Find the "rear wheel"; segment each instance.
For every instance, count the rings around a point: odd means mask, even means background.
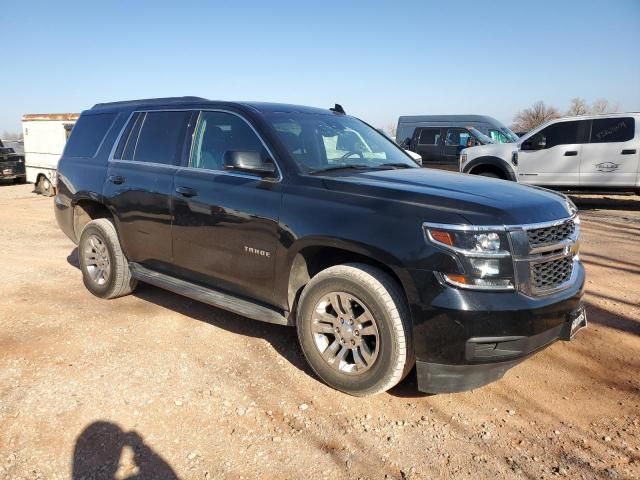
[[[78,246],[81,271],[83,275],[83,281],[87,289],[96,296],[107,299],[116,298],[131,293],[135,288],[138,282],[132,277],[127,260],[121,248],[115,227],[109,219],[102,218],[91,221],[83,228]]]
[[[408,310],[404,296],[398,284],[385,273],[378,269],[364,264],[347,264],[328,268],[311,279],[301,295],[297,317],[298,336],[303,351],[310,365],[322,380],[332,387],[354,396],[363,396],[383,392],[395,386],[411,369],[415,363]]]
[[[43,195],[49,197],[53,196],[54,192],[53,186],[50,180],[46,176],[42,175],[39,180],[38,184],[37,191]]]

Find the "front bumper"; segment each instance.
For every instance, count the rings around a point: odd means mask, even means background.
[[[575,279],[568,288],[544,297],[532,298],[517,292],[486,292],[462,290],[443,286],[428,278],[434,278],[432,272],[413,271],[414,280],[420,279],[426,287],[422,289],[416,302],[411,304],[413,319],[413,333],[419,391],[431,393],[457,392],[476,388],[501,378],[508,369],[557,340],[570,340],[572,322],[583,312],[582,299],[585,275],[583,266],[578,263]]]

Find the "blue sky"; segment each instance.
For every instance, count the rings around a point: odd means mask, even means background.
[[[84,1],[44,2],[0,0],[2,28],[0,83],[0,131],[19,131],[22,113],[81,111],[98,102],[159,96],[198,95],[213,99],[277,101],[327,107],[339,102],[351,113],[384,128],[404,114],[476,113],[492,115],[509,125],[515,112],[541,99],[564,110],[572,97],[606,98],[628,111],[640,111],[640,0],[598,1],[489,2],[399,1],[227,1]]]

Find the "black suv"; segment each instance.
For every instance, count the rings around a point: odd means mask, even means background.
[[[427,392],[452,392],[475,388],[497,379],[525,357],[559,339],[568,339],[587,322],[581,302],[585,275],[577,254],[579,222],[574,205],[561,194],[513,183],[460,174],[421,169],[397,145],[365,123],[344,113],[341,107],[326,110],[281,104],[220,102],[194,97],[184,97],[99,104],[81,114],[60,161],[55,211],[60,228],[77,244],[85,286],[99,298],[115,298],[132,292],[139,280],[257,320],[296,327],[302,350],[317,375],[334,388],[355,395],[373,394],[393,387],[416,366],[419,390]]]

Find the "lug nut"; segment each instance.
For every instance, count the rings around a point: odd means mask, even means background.
[[[343,319],[341,319],[341,324],[344,324],[345,322],[345,320]]]
[[[354,333],[355,336],[359,336],[359,331],[357,330],[355,330]]]
[[[355,344],[355,340],[352,339],[351,341],[351,345],[354,346]]]
[[[352,321],[354,320],[350,320],[349,323],[351,325],[353,325],[354,322]]]

